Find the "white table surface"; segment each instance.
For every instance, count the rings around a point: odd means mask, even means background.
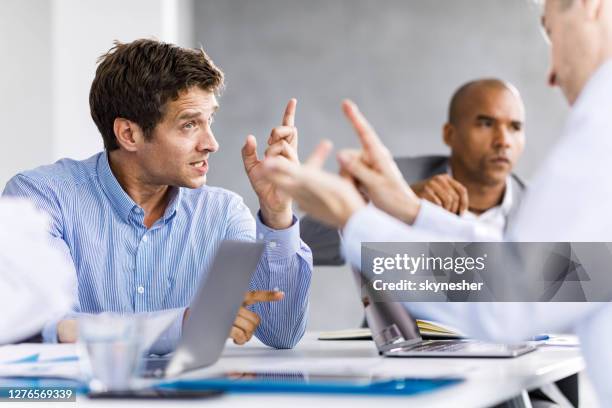
[[[210,371],[225,370],[294,371],[313,370],[326,373],[341,372],[427,377],[458,376],[466,378],[463,383],[434,392],[405,397],[293,394],[228,394],[210,399],[182,401],[172,400],[91,400],[80,396],[76,405],[148,407],[164,404],[188,406],[233,407],[239,406],[296,408],[301,407],[364,407],[389,406],[416,407],[488,407],[518,395],[522,390],[537,388],[581,371],[584,365],[579,349],[572,347],[541,347],[534,352],[513,359],[457,358],[379,358],[372,341],[316,341],[317,333],[308,333],[294,350],[273,350],[254,340],[242,347],[228,343],[219,362],[211,368],[190,373],[184,377],[194,377]]]

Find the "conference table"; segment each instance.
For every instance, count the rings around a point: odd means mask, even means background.
[[[77,398],[77,405],[104,407],[127,404],[131,407],[146,407],[166,405],[225,407],[247,406],[251,408],[262,407],[280,407],[287,408],[332,406],[336,408],[347,407],[353,408],[378,406],[427,407],[490,407],[505,401],[512,400],[515,406],[530,406],[525,400],[526,391],[542,387],[579,372],[585,367],[578,347],[542,346],[535,351],[519,357],[510,359],[474,358],[384,358],[379,356],[372,341],[362,340],[340,341],[318,341],[316,332],[308,332],[296,348],[289,350],[275,350],[267,347],[255,339],[244,346],[236,346],[229,341],[219,361],[214,366],[184,374],[184,378],[196,378],[218,371],[234,372],[249,371],[380,375],[433,378],[446,377],[463,377],[465,381],[436,391],[408,396],[388,396],[281,393],[229,393],[209,399],[176,401],[172,400],[91,400],[82,395]]]

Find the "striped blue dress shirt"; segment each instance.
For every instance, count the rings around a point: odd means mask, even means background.
[[[292,226],[285,230],[273,230],[264,225],[258,216],[256,222],[248,208],[237,194],[216,187],[204,186],[198,189],[176,188],[163,216],[149,230],[144,224],[144,212],[123,189],[111,171],[106,152],[101,152],[84,161],[62,159],[54,164],[19,173],[8,182],[3,195],[28,197],[35,205],[49,214],[51,219],[50,232],[56,245],[72,258],[78,279],[78,298],[74,314],[111,312],[122,313],[156,313],[173,308],[178,317],[152,349],[156,354],[172,351],[180,337],[182,315],[177,312],[189,305],[200,280],[206,276],[217,248],[222,240],[253,240],[257,238],[266,242],[266,248],[250,284],[250,290],[272,290],[277,288],[285,292],[285,298],[280,302],[255,304],[250,308],[262,318],[255,335],[265,344],[279,348],[292,348],[301,338],[305,330],[312,265],[312,256],[309,248],[299,239],[299,224],[295,218]],[[57,318],[45,326],[43,337],[46,342],[57,342]]]

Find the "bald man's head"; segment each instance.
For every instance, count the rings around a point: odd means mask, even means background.
[[[511,83],[499,79],[491,78],[469,81],[456,90],[451,99],[448,112],[448,122],[452,124],[457,124],[460,119],[465,116],[465,113],[474,109],[474,105],[480,103],[479,98],[490,91],[503,89],[515,95],[522,106],[522,100],[518,91]]]
[[[524,146],[524,133],[523,129],[525,117],[523,102],[517,89],[510,83],[497,79],[480,79],[463,84],[453,95],[449,106],[448,121],[444,128],[444,141],[451,149],[451,165],[453,172],[460,182],[489,185],[503,183],[523,152]]]

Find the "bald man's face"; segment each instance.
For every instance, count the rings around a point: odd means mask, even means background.
[[[524,107],[519,95],[509,89],[501,87],[481,87],[467,92],[461,102],[458,117],[454,123],[445,125],[444,141],[451,149],[451,164],[453,172],[456,178],[466,178],[473,183],[492,185],[504,182],[523,152],[525,143],[524,126]]]

